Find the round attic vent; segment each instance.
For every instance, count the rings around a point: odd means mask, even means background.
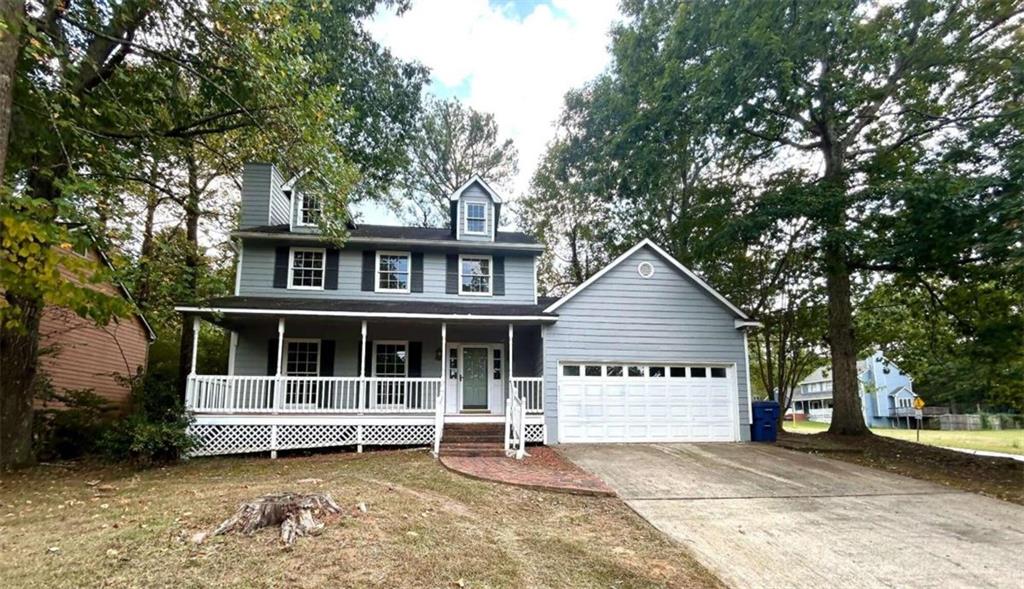
[[[655,274],[655,270],[652,264],[646,261],[640,263],[637,267],[637,271],[640,276],[645,279],[650,278]]]

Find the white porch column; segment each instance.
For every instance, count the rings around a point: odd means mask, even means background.
[[[367,352],[366,348],[367,340],[367,320],[361,321],[361,340],[359,362],[359,368],[358,373],[362,379],[366,379],[366,356]],[[358,403],[365,406],[363,408],[368,408],[369,402],[369,386],[362,380],[359,387],[360,393],[360,397]],[[358,447],[358,452],[362,451],[361,441]]]
[[[235,370],[236,358],[238,342],[238,332],[233,329],[230,333],[229,348],[228,371],[228,375],[235,375]]]
[[[285,320],[283,317],[278,320],[278,339],[275,378],[274,405],[275,413],[283,407],[284,391],[284,382],[282,376],[282,360],[284,356],[284,344]],[[271,453],[276,455],[276,452]]]
[[[442,322],[441,329],[441,385],[439,398],[436,400],[435,415],[435,423],[434,456],[439,456],[441,438],[443,437],[444,415],[446,411],[447,395],[448,369],[447,333],[446,322]]]
[[[367,350],[366,351],[367,333],[367,323],[364,319],[361,323],[361,337],[360,358],[359,375],[364,378],[368,375],[365,374],[365,362]]]
[[[446,403],[447,396],[448,368],[448,360],[447,337],[446,323],[442,321],[441,330],[441,347],[442,351],[441,366],[441,373],[442,381],[441,385],[442,395],[442,401]]]
[[[508,352],[507,356],[508,364],[508,377],[511,390],[511,384],[513,376],[513,348],[514,340],[513,325],[511,322],[508,326]]]
[[[193,319],[193,335],[191,355],[191,369],[190,374],[194,376],[197,374],[197,356],[200,325],[200,318],[196,315]]]

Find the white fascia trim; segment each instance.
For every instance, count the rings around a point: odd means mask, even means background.
[[[186,313],[245,314],[289,316],[344,317],[367,318],[396,318],[419,319],[464,320],[521,321],[536,321],[555,322],[559,318],[542,315],[490,315],[456,314],[409,313],[391,312],[320,311],[312,310],[290,310],[247,308],[230,308],[177,306],[174,311]]]
[[[474,183],[478,181],[481,185],[495,203],[502,203],[503,201],[502,197],[495,191],[490,186],[480,175],[474,175],[472,178],[461,186],[449,196],[451,201],[457,201],[465,190]]]
[[[547,312],[552,312],[577,295],[644,246],[649,246],[658,254],[676,268],[682,272],[743,320],[750,320],[746,314],[731,303],[702,279],[690,270],[648,238],[646,238],[628,250],[566,295],[544,310]]]
[[[738,319],[734,321],[734,325],[736,329],[747,328],[757,328],[764,327],[762,323],[758,321],[751,321]]]
[[[376,244],[402,246],[448,247],[452,246],[478,249],[484,247],[499,250],[511,250],[543,252],[545,248],[540,244],[517,244],[477,241],[469,242],[454,240],[426,240],[383,238],[349,237],[346,242],[360,244]],[[291,234],[237,231],[232,233],[233,238],[250,238],[270,240],[300,242],[305,241],[323,243],[326,239],[320,234]]]

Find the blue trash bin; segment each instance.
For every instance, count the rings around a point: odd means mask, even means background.
[[[777,427],[780,408],[776,401],[754,401],[752,405],[751,441],[755,442],[772,443],[776,442],[777,438]]]

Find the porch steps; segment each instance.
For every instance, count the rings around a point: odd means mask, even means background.
[[[504,457],[504,424],[496,423],[471,424],[466,423],[445,424],[439,453],[443,456],[481,456]]]

